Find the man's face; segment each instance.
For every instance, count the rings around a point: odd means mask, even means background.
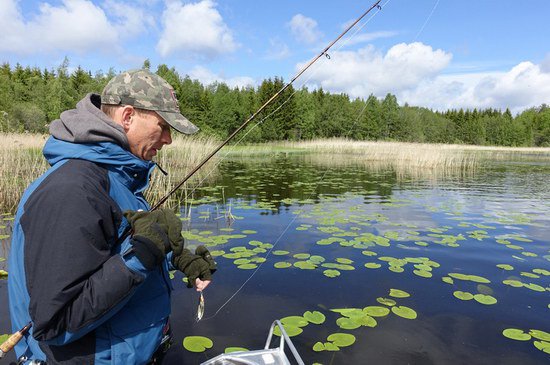
[[[130,118],[129,126],[127,132],[127,136],[132,154],[144,160],[151,160],[163,146],[172,143],[170,126],[156,113],[152,111],[135,110]]]

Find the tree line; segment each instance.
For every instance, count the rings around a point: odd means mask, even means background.
[[[357,140],[377,140],[434,143],[450,143],[507,146],[550,146],[550,107],[545,104],[538,107],[528,109],[514,116],[507,110],[485,109],[481,110],[459,109],[442,112],[408,105],[399,106],[396,96],[388,93],[382,100],[372,95],[365,99],[359,98],[352,99],[347,94],[332,94],[321,89],[309,90],[305,88],[297,90],[290,85],[274,102],[263,111],[245,132],[245,142],[261,142],[281,140],[306,140],[320,138],[342,137]],[[25,67],[18,64],[12,68],[7,62],[0,66],[0,132],[27,132],[46,133],[50,122],[58,118],[62,111],[73,108],[79,100],[89,92],[100,92],[109,80],[116,74],[114,70],[92,73],[79,67],[69,73],[69,63],[67,58],[57,69],[53,70]],[[165,65],[159,65],[155,72],[168,81],[174,88],[183,114],[200,127],[203,132],[223,139],[236,129],[275,93],[284,86],[284,80],[278,77],[266,79],[257,87],[230,87],[224,83],[216,83],[206,86],[187,76],[180,76],[176,70]],[[142,67],[151,68],[147,59]]]

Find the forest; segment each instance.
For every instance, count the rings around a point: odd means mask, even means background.
[[[371,94],[367,99],[358,98],[354,99],[345,94],[332,94],[321,89],[309,90],[305,87],[296,91],[291,85],[246,128],[244,141],[250,143],[284,140],[296,141],[338,137],[359,140],[465,144],[503,146],[550,147],[550,107],[545,104],[525,110],[514,116],[509,110],[485,109],[455,109],[442,112],[399,103],[395,95],[388,94],[382,99]],[[58,118],[62,111],[73,108],[79,100],[89,92],[99,93],[116,72],[112,69],[107,72],[98,71],[94,73],[79,67],[70,72],[68,58],[61,65],[51,70],[5,63],[0,66],[0,132],[16,132],[47,133],[49,122]],[[156,73],[168,81],[174,88],[183,114],[202,129],[202,133],[223,139],[236,129],[276,92],[284,86],[285,81],[279,77],[264,79],[258,87],[230,87],[223,83],[204,85],[186,75],[182,76],[172,67],[162,64],[157,67]],[[150,69],[150,63],[147,59],[142,66]]]

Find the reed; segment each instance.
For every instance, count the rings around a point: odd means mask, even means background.
[[[49,166],[42,154],[42,149],[47,137],[42,135],[24,134],[11,134],[0,134],[0,209],[4,212],[14,212],[25,189],[37,178],[46,171]],[[169,191],[195,166],[210,152],[215,148],[219,142],[213,138],[189,136],[174,136],[173,143],[161,150],[157,159],[160,166],[169,173],[166,177],[156,168],[152,175],[149,189],[144,193],[149,202],[154,202]],[[184,200],[186,195],[191,194],[196,184],[202,184],[216,177],[215,158],[207,164],[183,188],[183,194],[177,194],[168,204],[174,204]]]

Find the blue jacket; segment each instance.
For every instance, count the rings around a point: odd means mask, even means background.
[[[170,313],[170,295],[171,287],[168,271],[169,258],[156,270],[147,271],[134,255],[121,255],[132,245],[129,239],[117,245],[117,239],[127,224],[121,213],[126,210],[150,209],[142,193],[146,189],[154,163],[142,160],[131,154],[120,135],[109,138],[110,131],[102,134],[97,131],[82,139],[82,134],[74,133],[74,138],[67,138],[66,133],[53,133],[67,140],[50,137],[44,148],[44,154],[52,167],[26,190],[19,205],[14,224],[9,262],[10,272],[8,283],[11,320],[14,332],[29,322],[33,324],[30,332],[16,347],[16,355],[46,361],[50,364],[142,364],[148,361],[161,341],[162,331]],[[97,109],[97,97],[88,95],[71,114],[63,116],[57,123],[75,131],[84,126],[108,122],[108,118]],[[98,128],[105,132],[104,125]]]

